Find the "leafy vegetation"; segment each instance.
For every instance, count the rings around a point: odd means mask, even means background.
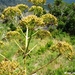
[[[75,30],[74,28],[75,28],[74,24],[75,20],[74,17],[75,9],[74,11],[75,7],[74,8],[75,4],[75,3],[68,4],[64,2],[62,1],[64,0],[55,0],[54,4],[53,5],[49,4],[48,6],[50,10],[49,12],[54,15],[58,18],[58,27],[57,28],[62,30],[63,31],[64,31],[72,35],[75,35],[75,32],[74,34]]]
[[[48,5],[49,9],[51,9],[47,13],[43,6],[43,4],[47,1],[45,0],[28,0],[34,4],[30,7],[24,4],[20,4],[13,6],[8,7],[4,9],[1,13],[0,18],[1,23],[0,24],[0,61],[0,75],[68,75],[68,73],[74,75],[75,69],[74,62],[75,64],[75,55],[74,57],[75,51],[75,36],[73,35],[70,36],[70,32],[68,29],[66,32],[66,26],[69,28],[67,25],[67,20],[66,22],[68,16],[71,17],[68,19],[69,25],[70,25],[71,21],[74,22],[72,20],[70,21],[72,14],[71,14],[69,15],[69,13],[70,12],[75,9],[71,9],[73,8],[68,6],[72,6],[71,4],[67,4],[66,8],[63,10],[64,5],[65,7],[65,3],[61,0],[55,0],[54,4],[52,5]],[[71,25],[73,26],[74,24],[72,23]],[[67,10],[69,10],[69,12],[68,13]],[[28,15],[25,14],[29,13],[28,14]],[[60,10],[58,9],[61,8]]]

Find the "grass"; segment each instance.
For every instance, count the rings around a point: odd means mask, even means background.
[[[28,75],[33,71],[39,68],[43,65],[47,63],[56,56],[56,53],[52,53],[49,49],[49,48],[53,43],[54,42],[57,40],[61,40],[66,41],[73,45],[74,48],[75,46],[75,36],[72,36],[72,37],[67,34],[64,32],[64,33],[60,31],[54,31],[53,33],[52,31],[52,36],[53,34],[52,38],[49,37],[45,38],[42,40],[38,38],[36,38],[34,37],[31,41],[30,46],[29,44],[29,49],[30,49],[35,45],[37,44],[37,47],[29,54],[31,55],[27,57],[27,63],[26,61],[27,71]],[[74,66],[75,62],[75,55],[72,60],[69,61],[69,60],[63,58],[63,56],[60,57],[56,60],[50,64],[46,67],[42,69],[35,74],[40,75],[68,75],[63,73],[68,72],[73,72],[71,73],[75,72],[75,64]],[[23,59],[22,54],[17,56],[17,54],[21,53],[20,52],[18,53],[19,48],[14,42],[14,41],[5,40],[4,38],[8,29],[5,25],[1,24],[0,25],[0,40],[2,40],[6,43],[4,47],[1,49],[0,48],[0,53],[2,54],[7,58],[11,60],[14,59],[14,55],[16,59],[17,58],[16,60],[20,63],[21,66],[25,66],[23,64]],[[19,45],[23,46],[21,45],[25,46],[21,43],[24,41],[16,41],[20,44]],[[1,57],[0,60],[1,61],[4,59]],[[75,48],[74,51],[75,53]],[[23,39],[25,39],[24,37]],[[72,75],[74,75],[73,73]]]

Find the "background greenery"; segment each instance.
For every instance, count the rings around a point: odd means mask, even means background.
[[[56,27],[52,27],[48,25],[48,29],[51,33],[51,36],[49,37],[45,37],[47,38],[42,39],[38,37],[33,37],[30,44],[29,49],[31,49],[34,45],[38,43],[38,45],[30,54],[27,58],[26,65],[27,69],[27,73],[28,75],[33,71],[36,69],[37,69],[43,65],[47,63],[52,59],[55,57],[56,57],[56,52],[51,52],[49,48],[54,44],[52,43],[56,43],[56,41],[65,41],[72,45],[72,46],[74,50],[74,55],[75,53],[75,3],[71,3],[71,4],[66,3],[61,0],[54,0],[56,1],[52,4],[48,4],[47,6],[47,10],[49,11],[45,11],[45,13],[49,12],[50,13],[57,17],[58,19],[58,26]],[[19,48],[16,44],[15,42],[10,39],[8,39],[7,40],[6,35],[8,31],[12,31],[16,30],[15,25],[13,25],[9,26],[9,23],[8,23],[1,21],[0,24],[0,41],[4,41],[5,42],[5,46],[4,47],[0,45],[0,53],[1,53],[7,58],[11,60],[14,59],[15,61],[17,57],[17,60],[22,67],[24,66],[23,63],[22,53],[19,49]],[[62,55],[61,57],[60,57],[56,60],[50,64],[46,67],[40,70],[36,73],[33,75],[71,75],[75,75],[75,74],[73,74],[75,71],[75,55],[71,60],[67,60],[69,59],[63,57]],[[24,48],[24,44],[25,38],[23,35],[21,35],[21,39],[17,37],[14,38],[17,39],[18,44],[23,48]],[[5,59],[1,57],[0,58],[0,62]],[[9,2],[13,2],[11,4],[14,2],[11,0],[9,0]],[[15,5],[17,1],[15,0]],[[3,10],[2,8],[1,12]],[[4,2],[6,3],[5,0]],[[16,55],[19,54],[21,55]],[[4,0],[0,0],[2,1]],[[70,74],[68,74],[69,72]],[[5,6],[4,7],[5,9]],[[66,74],[65,73],[66,71]]]

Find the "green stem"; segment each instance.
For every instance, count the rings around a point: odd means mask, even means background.
[[[27,26],[26,37],[26,45],[25,43],[26,47],[24,48],[26,48],[26,52],[27,52],[28,40],[28,28]]]
[[[37,45],[34,46],[34,47],[25,54],[25,57],[29,55],[31,52],[31,51],[35,50],[34,49]]]
[[[0,56],[7,60],[8,60],[4,55],[0,53]]]
[[[30,36],[32,37],[37,34],[39,30],[38,30],[33,34]]]
[[[26,58],[24,58],[24,65],[25,75],[27,75],[26,68]]]
[[[31,75],[42,69],[46,67],[51,63],[57,59],[61,54],[57,55],[57,57],[53,59],[46,64],[36,70],[29,74],[30,75]]]
[[[31,39],[32,39],[32,35],[31,37],[32,33],[31,31],[30,36],[28,39],[28,44],[26,50],[28,53],[28,49]]]
[[[29,38],[28,35],[28,29],[27,27],[26,36],[26,47],[24,55],[23,59],[24,58],[28,55],[25,55],[29,52],[28,49],[32,36],[31,37],[32,33],[31,31],[30,36]]]
[[[21,47],[17,42],[15,39],[14,41],[16,44],[20,49],[24,54],[24,51]]]
[[[27,58],[25,57],[25,53],[26,55],[28,48],[27,50],[28,46],[28,26],[26,32],[26,37],[25,46],[25,50],[23,60],[24,58],[24,63],[25,75],[27,75],[26,68],[26,62]]]

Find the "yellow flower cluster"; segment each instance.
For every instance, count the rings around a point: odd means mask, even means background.
[[[29,15],[29,16],[22,18],[21,22],[20,20],[20,25],[24,27],[24,26],[33,27],[36,25],[37,26],[38,25],[39,26],[44,24],[44,23],[42,18],[38,18],[37,16],[33,15]]]
[[[47,0],[28,0],[31,2],[36,5],[44,4],[46,1]]]
[[[72,46],[68,43],[64,41],[63,42],[61,41],[59,42],[58,42],[50,47],[51,50],[59,52],[59,53],[64,55],[68,55],[69,58],[71,58],[73,54],[73,50]]]
[[[14,6],[12,7],[6,7],[8,8],[4,9],[3,14],[5,17],[9,17],[8,16],[13,18],[15,16],[21,15],[21,10],[18,8]]]
[[[15,71],[15,69],[16,71],[19,65],[16,61],[8,61],[2,60],[4,61],[0,62],[0,75],[13,75]]]
[[[4,15],[2,13],[1,15],[1,19],[4,19]]]
[[[57,19],[55,16],[49,13],[46,14],[41,16],[41,19],[42,17],[46,25],[48,24],[53,25],[57,25],[58,24]]]
[[[6,38],[10,39],[11,38],[16,38],[20,36],[20,33],[17,31],[9,31],[8,33],[7,31]]]
[[[36,21],[35,21],[37,26],[44,26],[44,23],[42,18],[38,17]]]
[[[28,6],[24,4],[19,4],[15,6],[20,9],[22,11],[23,11],[28,8]]]
[[[30,11],[34,11],[35,14],[43,14],[43,8],[40,6],[33,6],[28,10]]]
[[[0,41],[0,48],[3,48],[4,46],[4,42],[2,41]]]
[[[10,6],[4,9],[3,13],[2,14],[2,18],[5,18],[3,17],[8,18],[9,16],[10,19],[15,17],[16,16],[20,16],[24,10],[28,8],[28,6],[24,4],[19,4],[15,6],[11,6],[10,8]]]
[[[7,34],[7,36],[12,35],[10,36],[14,35],[12,36],[19,35],[19,32],[15,31],[9,31]]]
[[[43,38],[50,37],[52,36],[50,32],[46,30],[39,30],[36,37],[43,39]]]
[[[3,41],[0,41],[0,46],[5,44],[4,43]]]

